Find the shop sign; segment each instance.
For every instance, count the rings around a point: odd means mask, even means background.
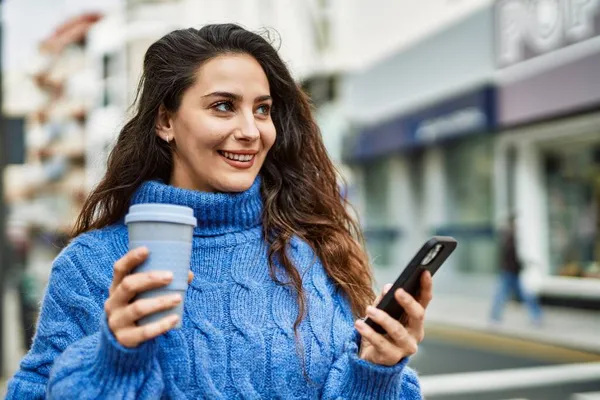
[[[497,60],[500,67],[506,67],[526,60],[600,35],[600,0],[501,0],[496,2],[495,9],[495,24]]]
[[[344,157],[348,161],[355,161],[371,159],[398,151],[427,145],[448,139],[468,135],[492,132],[496,125],[496,89],[492,86],[485,86],[476,90],[434,104],[428,107],[410,114],[400,116],[382,123],[364,128],[346,146]]]
[[[458,135],[464,133],[480,130],[485,128],[487,124],[487,118],[485,113],[480,108],[473,106],[451,112],[448,114],[424,120],[418,124],[415,133],[415,137],[416,141],[429,142],[433,142],[444,138]]]
[[[594,53],[518,81],[509,82],[501,86],[498,90],[498,115],[499,125],[503,127],[515,126],[526,123],[532,123],[540,120],[559,117],[587,110],[599,109],[600,103],[600,81],[599,77],[600,65],[600,53]]]
[[[494,129],[495,123],[495,89],[489,85],[477,90],[440,102],[406,117],[407,129],[411,134],[411,143],[416,144],[428,144],[450,138],[472,134],[488,132]]]

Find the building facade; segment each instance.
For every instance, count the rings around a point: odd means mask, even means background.
[[[600,104],[600,79],[597,74],[600,59],[599,8],[594,2],[563,1],[559,2],[537,2],[535,7],[519,1],[502,1],[473,13],[459,22],[366,69],[345,77],[346,109],[354,127],[346,139],[345,158],[355,174],[357,202],[377,275],[383,282],[394,278],[398,270],[428,236],[439,234],[455,236],[460,242],[458,251],[440,273],[440,284],[448,286],[475,276],[492,277],[498,269],[498,232],[512,213],[518,216],[518,245],[525,267],[525,281],[530,289],[538,292],[546,300],[560,303],[598,301],[599,236],[598,167],[598,111]],[[489,285],[479,293],[489,295]]]
[[[598,279],[600,272],[600,74],[600,5],[594,2],[564,1],[547,3],[544,8],[529,10],[524,2],[499,2],[496,8],[495,46],[497,59],[498,113],[499,130],[494,150],[497,214],[501,215],[510,210],[518,215],[521,252],[530,269],[538,273],[538,290],[551,301],[576,302],[581,298],[599,299]]]
[[[493,84],[494,60],[491,45],[493,37],[489,27],[493,19],[492,7],[485,7],[462,20],[367,69],[347,76],[345,81],[346,109],[356,131],[346,140],[345,159],[351,166],[358,186],[357,199],[372,258],[381,282],[393,279],[399,267],[407,262],[426,238],[436,233],[456,236],[462,244],[441,275],[495,270],[492,197],[492,165],[493,134],[496,124],[496,92]]]

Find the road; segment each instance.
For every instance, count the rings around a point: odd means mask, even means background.
[[[456,380],[470,381],[468,373],[486,371],[503,371],[510,374],[512,369],[543,370],[545,366],[569,365],[600,361],[600,354],[593,354],[552,346],[478,332],[437,327],[428,331],[428,337],[421,345],[418,353],[411,360],[411,366],[417,370],[423,379],[434,378],[447,374],[461,374]],[[482,392],[469,394],[465,393],[450,395],[428,395],[427,399],[440,400],[505,400],[509,399],[546,400],[577,400],[575,394],[596,392],[600,400],[600,376],[599,379],[586,382],[558,383],[546,382],[536,387],[507,390],[498,390],[488,393]],[[515,380],[520,380],[517,372]],[[524,385],[531,384],[531,380]],[[495,380],[491,376],[490,381]]]

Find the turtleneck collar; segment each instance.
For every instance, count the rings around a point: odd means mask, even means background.
[[[238,193],[210,193],[178,188],[159,181],[146,181],[138,189],[132,198],[131,205],[145,203],[158,203],[180,205],[192,208],[197,219],[197,226],[194,230],[194,234],[200,236],[217,236],[225,234],[244,231],[257,226],[261,224],[262,202],[260,191],[261,179],[257,178],[251,187],[246,191]]]

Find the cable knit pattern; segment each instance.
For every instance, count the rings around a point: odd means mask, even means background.
[[[260,183],[259,178],[249,190],[238,194],[204,193],[175,188],[160,182],[145,182],[134,195],[132,203],[168,203],[192,207],[198,220],[192,248],[191,268],[195,276],[186,293],[182,327],[132,349],[121,346],[109,330],[103,310],[112,279],[114,262],[128,251],[127,227],[122,223],[84,234],[74,240],[55,260],[44,300],[33,346],[21,363],[20,369],[9,383],[8,399],[229,399],[421,399],[418,379],[405,360],[393,367],[378,366],[357,358],[360,337],[353,328],[353,316],[347,299],[330,280],[311,247],[296,238],[291,243],[290,256],[302,276],[307,300],[307,316],[300,325],[298,338],[294,333],[293,326],[298,310],[294,294],[288,287],[276,284],[269,275],[267,248],[262,235]],[[283,281],[289,280],[279,265],[275,275]]]

